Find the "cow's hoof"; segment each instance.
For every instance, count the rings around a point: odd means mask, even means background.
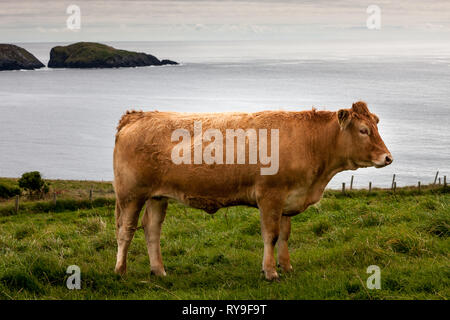
[[[118,266],[116,264],[115,270],[114,270],[116,274],[118,274],[122,276],[126,274],[126,265],[122,265]]]
[[[293,271],[293,268],[291,264],[281,264],[279,265],[283,271],[284,272],[288,273]]]
[[[151,273],[157,276],[166,276],[166,272],[165,272],[164,268],[157,268],[159,269],[154,268],[156,269],[151,269]]]
[[[277,272],[274,270],[272,271],[264,271],[264,273],[266,280],[271,281],[279,281],[279,277]]]

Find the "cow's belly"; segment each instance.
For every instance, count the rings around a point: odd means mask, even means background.
[[[249,190],[240,190],[237,192],[226,192],[218,194],[213,194],[206,192],[199,192],[199,190],[185,190],[170,188],[163,188],[157,192],[157,196],[163,196],[169,198],[175,199],[191,207],[203,210],[210,214],[214,213],[221,208],[226,207],[240,205],[244,205],[256,207],[256,202],[252,196],[252,192]]]
[[[185,196],[183,202],[186,204],[194,208],[201,209],[208,213],[213,214],[221,208],[232,206],[243,205],[251,206],[255,207],[256,203],[247,199],[241,198],[216,198],[193,196]]]

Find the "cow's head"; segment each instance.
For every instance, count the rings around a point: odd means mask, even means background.
[[[377,124],[379,120],[375,114],[370,113],[365,102],[360,101],[353,104],[352,109],[342,109],[337,112],[338,122],[341,128],[338,147],[344,149],[339,153],[344,155],[345,159],[350,163],[351,167],[357,168],[374,166],[378,168],[386,166],[392,163],[393,157],[385,145],[379,134]]]

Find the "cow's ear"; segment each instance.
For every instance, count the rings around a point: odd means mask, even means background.
[[[365,115],[369,115],[370,113],[368,109],[367,104],[363,101],[359,101],[354,103],[353,102],[352,109],[353,111],[359,114]]]
[[[338,118],[338,121],[341,128],[341,130],[343,130],[347,127],[351,120],[351,115],[349,111],[350,110],[342,109],[340,110],[339,110],[337,114]]]
[[[372,113],[372,117],[377,124],[379,123],[379,119],[377,115],[373,114]]]

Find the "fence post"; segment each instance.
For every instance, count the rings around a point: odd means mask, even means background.
[[[372,182],[369,182],[369,194],[371,192],[372,186]]]
[[[54,206],[56,206],[57,196],[55,191],[53,194],[53,202]]]
[[[395,188],[394,187],[394,184],[396,175],[394,173],[393,176],[391,185],[391,189]]]
[[[228,207],[227,207],[224,215],[226,221],[227,227],[228,225]]]
[[[433,185],[434,184],[435,186],[438,177],[439,171],[437,171],[435,177]]]
[[[421,183],[422,182],[418,181],[418,188],[419,194],[421,191]]]
[[[396,191],[396,182],[394,182],[393,188],[394,194]]]
[[[439,187],[441,184],[441,176],[440,178],[439,176],[438,181]]]
[[[343,182],[342,185],[342,193],[346,194],[345,193],[345,182]]]
[[[444,176],[444,188],[448,187],[447,186],[447,183],[446,176]]]
[[[93,195],[93,191],[92,187],[89,191],[89,201],[92,201]]]
[[[350,190],[354,189],[353,188],[353,183],[354,177],[352,174],[351,179],[350,186]]]
[[[15,202],[15,209],[16,215],[19,211],[19,202],[20,196],[18,195],[16,195]]]

